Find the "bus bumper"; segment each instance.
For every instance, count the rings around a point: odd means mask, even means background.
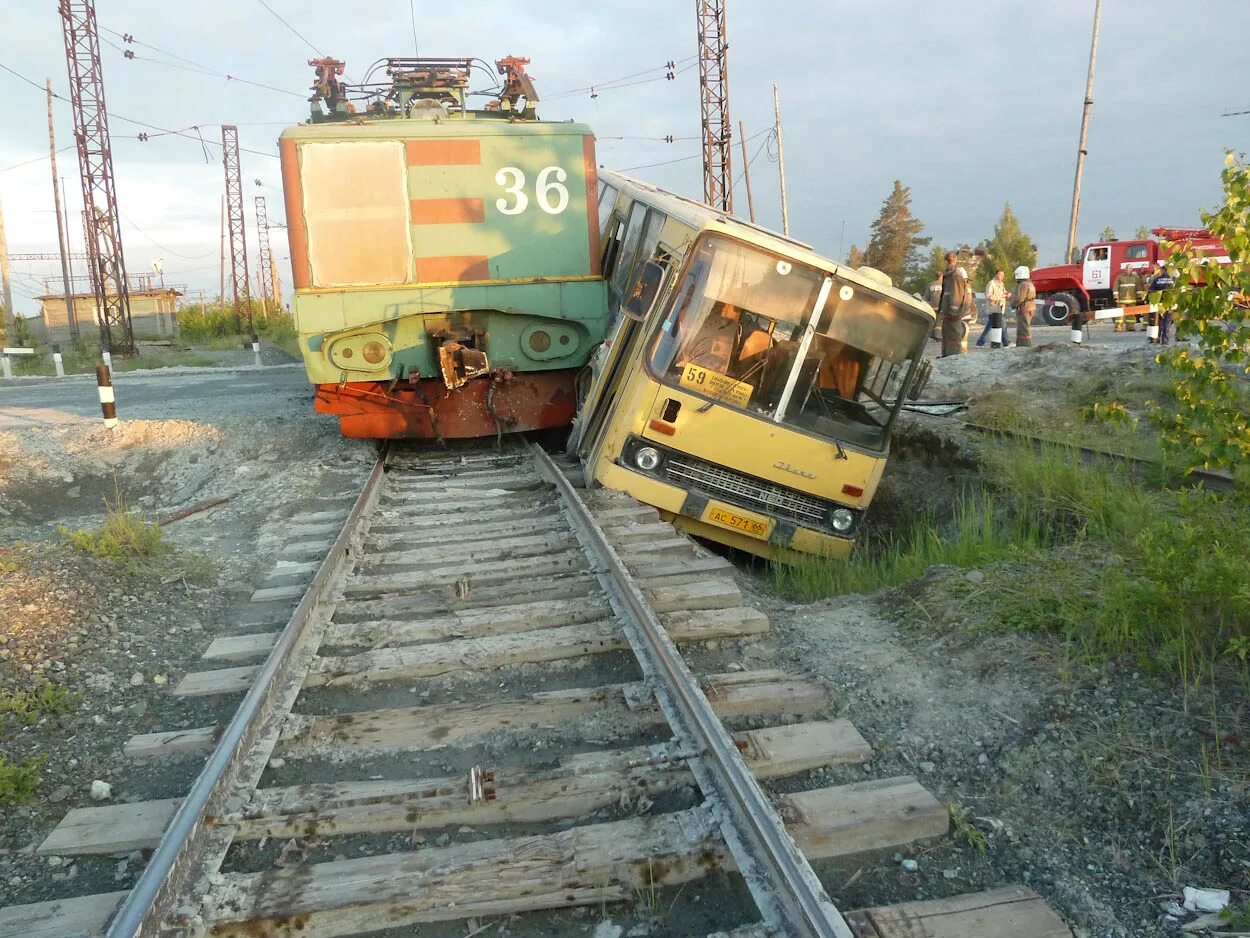
[[[684,489],[613,464],[604,466],[597,474],[598,480],[606,487],[626,492],[638,499],[657,508],[662,518],[693,535],[739,549],[767,559],[796,560],[805,555],[815,555],[843,560],[851,554],[855,540],[834,536],[806,528],[783,524],[775,520],[713,499],[699,500],[702,506],[697,518],[685,512],[690,494]],[[758,535],[706,521],[717,509],[736,515],[768,522],[764,531]]]

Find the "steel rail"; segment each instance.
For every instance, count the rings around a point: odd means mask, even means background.
[[[193,858],[213,829],[212,819],[223,813],[222,803],[231,796],[234,783],[261,726],[275,714],[276,689],[290,669],[291,660],[307,625],[347,560],[361,519],[367,514],[377,496],[388,453],[384,448],[334,541],[252,685],[188,793],[179,806],[149,862],[107,926],[106,938],[133,938],[156,935],[178,899],[184,896],[194,870]]]
[[[1086,455],[1107,460],[1124,462],[1139,466],[1165,470],[1169,469],[1164,463],[1150,458],[1091,447],[1080,444],[1036,435],[1016,430],[985,425],[961,419],[960,424],[965,428],[984,434],[1007,436],[1040,445],[1052,445],[1074,450]],[[1215,470],[1192,468],[1184,472],[1184,477],[1192,482],[1205,484],[1210,488],[1222,491],[1233,491],[1237,485],[1232,475]]]
[[[697,681],[651,607],[575,489],[542,449],[530,442],[531,454],[561,495],[566,512],[583,546],[599,566],[598,575],[623,623],[626,635],[647,681],[682,748],[695,754],[690,760],[692,772],[711,805],[722,834],[751,891],[766,926],[776,932],[803,938],[854,938],[854,934],[842,918],[718,718]]]

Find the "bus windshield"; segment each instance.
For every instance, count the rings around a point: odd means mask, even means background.
[[[873,447],[883,444],[891,418],[901,404],[899,390],[924,346],[930,323],[923,317],[856,283],[724,237],[711,235],[700,243],[661,323],[651,351],[652,370],[666,382],[767,419],[798,427],[820,436]]]

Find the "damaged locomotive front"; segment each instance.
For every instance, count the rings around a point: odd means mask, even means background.
[[[482,110],[468,105],[470,77],[479,60],[392,58],[376,64],[361,86],[341,82],[342,62],[316,59],[311,120],[281,134],[280,147],[292,259],[296,329],[318,412],[337,415],[343,435],[351,437],[453,439],[568,426],[575,411],[574,378],[603,336],[607,298],[601,275],[594,134],[581,123],[540,121],[525,59],[507,58],[495,63],[503,86]]]

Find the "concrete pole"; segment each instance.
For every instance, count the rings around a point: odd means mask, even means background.
[[[47,111],[52,183],[57,221],[59,250],[67,315],[67,322],[72,342],[76,343],[79,338],[79,331],[73,304],[70,280],[66,233],[62,212],[62,205],[57,164],[52,102],[53,94],[50,79],[46,79]]]
[[[1102,0],[1096,0],[1092,38],[1082,116],[1067,244],[1067,250],[1064,262],[1070,264],[1077,240],[1077,230],[1080,206],[1080,193],[1084,163],[1087,150],[1087,132],[1092,102],[1096,57],[1101,16]]]
[[[4,307],[4,322],[6,334],[11,342],[14,338],[15,326],[15,315],[13,309],[8,252],[4,225],[3,206],[0,202],[0,288],[2,288],[2,299]]]
[[[781,120],[778,87],[774,84],[773,89],[775,116],[775,132],[777,141],[781,207],[783,232],[788,238],[789,234],[788,208],[785,178]]]

